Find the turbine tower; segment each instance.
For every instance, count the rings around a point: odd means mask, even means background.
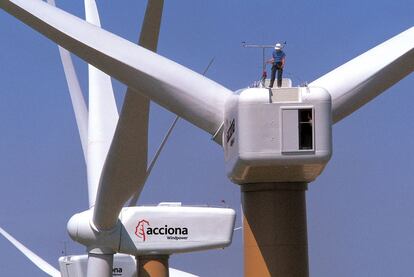
[[[265,88],[248,88],[235,93],[221,85],[162,56],[136,45],[65,12],[39,1],[2,0],[0,6],[6,11],[107,74],[111,75],[148,98],[212,135],[215,141],[223,146],[228,177],[240,186],[242,194],[244,236],[245,276],[308,276],[308,261],[305,194],[308,183],[314,181],[324,169],[332,154],[332,126],[361,107],[414,70],[414,28],[409,29],[337,68],[304,87],[294,87],[269,90]],[[103,219],[101,211],[105,206],[104,190],[113,188],[101,180],[93,219],[102,230],[110,230],[114,225],[115,216]],[[97,264],[109,260],[106,253],[96,253],[90,264]],[[120,197],[123,203],[137,188],[128,188],[128,197]],[[104,170],[109,170],[111,163],[106,160]],[[123,205],[116,205],[116,217]],[[117,142],[116,135],[111,147]]]

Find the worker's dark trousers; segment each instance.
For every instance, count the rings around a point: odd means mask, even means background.
[[[277,82],[277,86],[280,87],[281,87],[282,83],[282,79],[283,69],[282,64],[280,61],[272,66],[271,73],[271,78],[269,87],[273,87],[273,86],[275,79],[276,71],[278,71]]]

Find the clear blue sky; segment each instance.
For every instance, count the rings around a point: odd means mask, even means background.
[[[413,73],[351,116],[336,125],[333,130],[334,154],[323,174],[309,186],[307,197],[310,270],[312,276],[409,276],[413,274],[414,240],[414,121],[412,109],[414,98],[414,77]],[[56,266],[66,240],[69,255],[84,253],[83,247],[71,242],[66,232],[66,222],[71,215],[87,208],[85,165],[68,92],[56,45],[1,10],[0,15],[0,127],[0,225],[49,262]],[[414,25],[414,4],[413,0],[347,1],[216,1],[166,0],[159,46],[159,53],[201,73],[212,57],[216,58],[207,76],[234,90],[244,87],[259,77],[261,52],[241,48],[240,42],[271,43],[287,40],[287,58],[286,73],[296,84],[311,81],[361,53]],[[210,141],[210,136],[186,122],[180,121],[151,175],[140,200],[142,204],[164,201],[181,201],[185,204],[219,204],[222,199],[239,213],[236,225],[240,225],[240,193],[238,187],[225,178],[222,149]],[[226,249],[172,256],[170,266],[204,276],[242,276],[242,238],[239,230],[235,233],[232,246]],[[137,41],[146,1],[98,1],[103,27],[129,40]],[[45,276],[4,239],[0,238],[0,276]],[[150,151],[152,155],[174,116],[153,104],[151,112]],[[83,18],[83,1],[57,1],[57,5]],[[87,88],[86,65],[77,58],[78,73],[85,93]],[[122,99],[126,87],[114,81],[118,101]]]

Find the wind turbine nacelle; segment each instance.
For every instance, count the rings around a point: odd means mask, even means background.
[[[227,247],[231,242],[234,228],[235,216],[235,211],[228,208],[196,207],[175,206],[165,205],[167,206],[123,208],[120,218],[124,228],[120,248],[123,253],[148,254],[155,253],[168,254]]]
[[[331,117],[331,99],[329,93],[322,88],[308,87],[292,87],[288,88],[267,89],[263,88],[249,88],[241,91],[239,95],[235,95],[226,102],[223,138],[223,143],[227,175],[235,183],[239,184],[265,182],[311,182],[321,173],[329,160],[332,152]]]
[[[87,277],[87,269],[88,255],[74,255],[72,256],[68,256],[60,257],[59,260],[60,271],[63,277]],[[137,277],[137,267],[135,258],[133,256],[122,254],[115,254],[113,262],[113,276],[132,277]]]
[[[72,239],[86,246],[90,252],[100,253],[104,252],[121,253],[133,255],[170,254],[227,247],[231,242],[234,228],[235,216],[235,211],[228,208],[198,207],[188,207],[177,204],[168,204],[164,203],[157,206],[145,206],[122,208],[117,226],[110,231],[98,231],[92,224],[93,211],[89,210],[75,215],[68,222],[68,231]]]
[[[87,277],[87,269],[88,255],[73,255],[71,256],[65,256],[59,258],[59,262],[60,270],[62,277]],[[115,254],[114,256],[112,274],[113,272],[113,276],[122,277],[137,277],[137,266],[135,257],[130,255],[120,254]],[[169,268],[169,277],[197,277],[199,276],[172,268]]]

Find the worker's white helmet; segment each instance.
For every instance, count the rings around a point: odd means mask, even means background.
[[[278,50],[282,49],[282,45],[280,43],[276,43],[274,48],[276,49],[274,50]]]

